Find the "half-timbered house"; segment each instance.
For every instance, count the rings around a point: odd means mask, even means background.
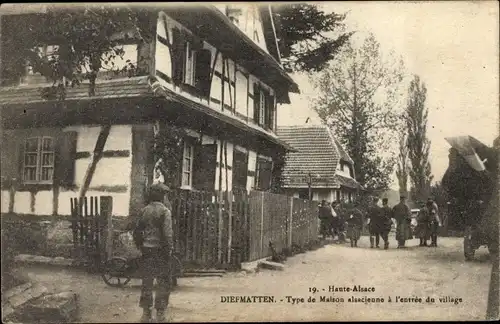
[[[2,121],[1,172],[2,178],[1,213],[41,215],[70,215],[70,197],[109,195],[113,197],[113,213],[117,216],[134,215],[143,205],[145,187],[155,181],[163,181],[175,188],[209,191],[270,190],[279,177],[286,151],[292,148],[276,136],[276,111],[278,104],[288,102],[289,91],[298,92],[297,86],[282,68],[272,12],[268,5],[201,5],[194,7],[159,6],[151,10],[150,27],[155,37],[150,41],[138,41],[134,27],[120,32],[124,54],[113,61],[114,68],[136,63],[133,73],[99,72],[93,93],[89,96],[87,84],[67,88],[64,100],[46,94],[47,80],[32,71],[27,63],[24,73],[8,80],[3,79],[0,94]],[[16,32],[8,27],[8,19],[34,19],[29,15],[12,15],[2,16],[2,33]],[[41,49],[42,55],[49,55],[60,44],[48,41]]]

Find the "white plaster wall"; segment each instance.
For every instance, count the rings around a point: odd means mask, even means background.
[[[247,89],[247,85],[248,81],[245,75],[243,75],[240,71],[236,71],[236,111],[246,117],[247,117],[247,100],[248,94],[247,90],[250,90],[250,88]]]
[[[113,196],[113,216],[120,216],[127,217],[129,212],[129,207],[130,193],[113,193],[98,191],[88,191],[86,195],[87,197],[94,196]],[[78,192],[67,191],[65,192],[61,192],[59,196],[59,203],[58,214],[63,215],[71,215],[71,210],[70,199],[78,196]]]
[[[8,211],[10,200],[10,194],[8,190],[2,190],[1,193],[1,206],[0,206],[2,214],[3,213],[7,213]]]
[[[40,191],[36,193],[35,198],[35,205],[34,207],[37,215],[51,215],[53,211],[53,202],[54,196],[53,191]]]
[[[29,192],[16,192],[14,200],[14,213],[19,214],[37,214],[36,209],[34,213],[31,210],[31,193]],[[50,202],[50,203],[52,207],[52,202]]]
[[[249,171],[253,171],[255,174],[256,168],[257,153],[253,151],[249,150],[248,161],[248,169]],[[255,187],[255,176],[248,176],[247,179],[247,190],[249,191],[254,189]]]
[[[129,157],[111,158],[102,158],[97,165],[91,182],[90,187],[124,185],[129,186],[132,163],[132,157],[130,153]],[[131,153],[132,131],[131,125],[117,125],[111,127],[110,133],[105,145],[104,150],[129,150]],[[73,126],[72,129],[78,131],[77,148],[77,152],[93,152],[101,127]],[[83,186],[83,181],[88,168],[92,160],[92,157],[82,159],[77,159],[75,165],[75,184],[79,187]]]

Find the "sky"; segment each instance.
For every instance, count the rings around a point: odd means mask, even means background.
[[[394,50],[397,55],[402,55],[408,75],[418,74],[427,86],[427,99],[426,104],[429,110],[428,125],[428,137],[431,142],[430,160],[434,179],[440,181],[447,167],[449,146],[444,138],[449,136],[470,135],[490,146],[499,133],[499,12],[498,1],[398,2],[370,1],[360,2],[323,2],[320,6],[326,12],[348,13],[346,20],[347,28],[357,31],[358,37],[363,37],[369,32],[373,33],[384,51]],[[319,119],[311,107],[311,102],[316,96],[315,90],[308,81],[307,77],[296,74],[292,76],[301,89],[301,94],[291,94],[291,105],[283,106],[279,109],[278,124],[283,125],[303,124],[309,116],[309,123],[320,123]],[[397,189],[396,180],[392,188]]]

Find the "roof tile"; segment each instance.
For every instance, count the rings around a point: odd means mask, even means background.
[[[295,148],[298,152],[292,152],[288,153],[284,171],[284,185],[292,187],[308,186],[308,176],[311,172],[312,180],[312,186],[329,186],[336,187],[339,185],[336,175],[336,170],[339,159],[339,154],[336,145],[333,141],[326,126],[320,125],[313,125],[309,126],[303,126],[279,127],[277,131],[278,136]]]
[[[139,96],[152,94],[151,90],[147,81],[147,76],[142,77],[136,77],[125,79],[113,80],[96,84],[95,94],[91,99],[114,98]],[[0,88],[0,104],[17,104],[48,101],[41,96],[40,92],[43,87],[29,87],[20,86],[16,87],[6,87]],[[66,88],[66,100],[77,100],[89,98],[87,84],[83,84],[73,87]]]

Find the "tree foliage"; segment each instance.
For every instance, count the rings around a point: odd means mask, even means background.
[[[324,122],[332,127],[334,132],[340,141],[346,148],[354,162],[355,174],[358,181],[369,190],[383,190],[388,188],[391,182],[391,176],[394,170],[395,156],[390,144],[393,137],[398,115],[394,108],[397,104],[399,90],[403,77],[403,63],[401,59],[395,59],[392,54],[387,58],[382,55],[379,44],[371,33],[364,41],[362,45],[357,47],[351,44],[347,44],[336,59],[330,63],[328,67],[317,76],[310,78],[318,91],[318,98],[314,106],[319,116]]]
[[[329,61],[333,59],[345,43],[347,43],[352,33],[344,32],[344,26],[345,14],[327,13],[319,9],[317,5],[302,3],[290,3],[286,4],[273,5],[273,11],[277,19],[275,20],[281,35],[278,35],[282,60],[285,68],[289,71],[303,71],[310,72],[319,71],[326,67]],[[333,36],[326,36],[324,33],[337,34]]]
[[[10,81],[20,79],[29,65],[34,73],[39,73],[53,83],[52,87],[46,91],[45,95],[49,97],[58,96],[64,99],[64,87],[78,85],[86,79],[89,83],[89,95],[93,95],[96,77],[99,71],[107,70],[118,72],[126,71],[131,75],[136,73],[141,60],[137,62],[127,62],[126,66],[119,69],[114,66],[113,60],[117,57],[123,57],[124,52],[122,45],[132,41],[136,43],[147,41],[153,38],[152,15],[148,10],[135,7],[121,6],[93,6],[70,8],[50,7],[46,13],[40,14],[32,14],[28,17],[16,16],[2,16],[2,81],[4,85]],[[51,54],[46,52],[47,45],[55,45]]]
[[[427,89],[424,83],[420,79],[418,75],[414,75],[413,79],[410,83],[408,91],[408,95],[406,112],[406,128],[408,133],[407,142],[408,155],[411,167],[409,173],[414,193],[413,199],[423,201],[429,193],[431,181],[433,180],[429,158],[430,145],[430,141],[427,137],[428,110],[425,105]]]
[[[397,167],[396,174],[398,181],[399,188],[400,194],[407,196],[408,192],[409,165],[408,154],[407,139],[406,124],[403,124],[400,130],[399,135],[400,136],[399,141],[399,151],[397,159]]]

